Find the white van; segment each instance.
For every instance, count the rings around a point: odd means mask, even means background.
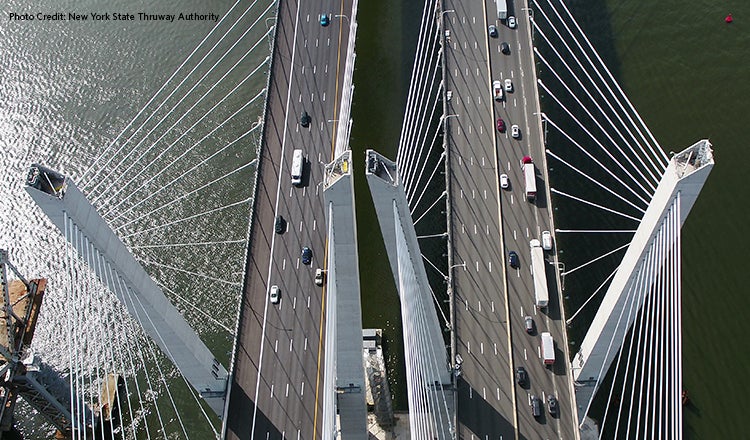
[[[302,179],[304,160],[303,154],[301,149],[294,149],[291,170],[291,183],[296,186],[302,184]]]

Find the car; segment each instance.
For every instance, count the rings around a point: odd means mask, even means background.
[[[302,263],[306,265],[311,263],[312,257],[312,252],[310,248],[306,246],[302,248],[301,255],[301,259]]]
[[[509,179],[507,174],[504,173],[500,175],[500,187],[504,189],[507,189],[509,186]]]
[[[503,98],[503,91],[501,83],[499,80],[495,80],[494,82],[493,80],[493,93],[495,101],[501,101]]]
[[[513,86],[512,81],[510,78],[506,78],[504,81],[504,88],[506,92],[512,92],[513,90]]]
[[[314,277],[315,283],[316,285],[321,286],[324,284],[325,276],[325,272],[321,268],[317,268],[315,274],[315,279]]]
[[[543,231],[541,236],[542,238],[542,247],[543,249],[548,251],[552,249],[553,245],[552,241],[552,237],[550,231]]]
[[[524,319],[524,326],[526,333],[531,334],[533,334],[534,330],[534,325],[533,318],[530,316],[525,316]]]
[[[516,22],[516,18],[513,16],[509,16],[507,20],[507,24],[509,28],[514,29],[515,29],[517,24]]]
[[[281,293],[279,288],[277,285],[273,285],[270,290],[269,297],[270,300],[272,304],[278,304],[280,300],[280,297]]]
[[[511,127],[511,133],[512,137],[517,139],[518,138],[520,137],[520,130],[518,125],[517,124],[513,124]]]
[[[536,418],[540,417],[542,412],[541,402],[539,398],[537,396],[533,395],[532,394],[531,399],[532,415]]]
[[[515,377],[516,381],[519,386],[524,387],[528,385],[528,374],[525,369],[524,367],[520,366],[521,367],[517,367],[515,373]]]
[[[320,17],[320,25],[324,27],[328,26],[330,23],[330,17],[326,14],[321,14]]]
[[[506,42],[502,42],[501,45],[501,52],[504,54],[509,55],[510,53],[510,47],[508,43]]]
[[[304,109],[300,115],[300,125],[303,127],[309,127],[309,126],[311,122],[311,117]]]
[[[553,416],[557,414],[558,410],[558,402],[555,396],[551,395],[548,395],[547,400],[547,405],[549,413]]]
[[[489,25],[488,29],[490,37],[496,38],[497,36],[498,38],[498,33],[497,29],[495,25]]]
[[[496,122],[496,126],[498,131],[502,133],[503,132],[505,132],[506,128],[504,120],[502,118],[498,118]]]
[[[508,261],[509,263],[512,268],[516,268],[520,267],[519,259],[518,254],[514,251],[510,251],[508,255]]]
[[[285,231],[286,227],[286,222],[282,216],[278,215],[276,218],[274,227],[275,231],[277,234],[281,234]]]

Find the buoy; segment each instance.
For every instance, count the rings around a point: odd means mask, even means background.
[[[725,22],[728,24],[733,22],[733,18],[731,13],[725,17]]]

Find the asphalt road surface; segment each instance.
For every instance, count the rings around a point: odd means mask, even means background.
[[[575,427],[565,335],[556,278],[553,252],[546,252],[550,305],[541,311],[535,307],[529,241],[541,237],[541,231],[552,229],[546,181],[545,163],[530,39],[530,23],[525,3],[509,4],[509,14],[517,17],[517,29],[509,28],[505,20],[497,20],[496,2],[463,2],[447,0],[445,4],[446,54],[446,89],[451,95],[448,105],[448,140],[451,151],[451,185],[454,289],[456,297],[456,324],[457,352],[462,358],[462,373],[458,381],[458,420],[459,438],[501,438],[512,439],[575,438]],[[537,173],[537,200],[533,203],[526,202],[524,178],[519,162],[524,155],[533,157]],[[556,364],[545,368],[541,358],[539,333],[549,331],[555,340]],[[495,102],[492,87],[493,80],[504,81],[511,79],[512,90],[503,92],[504,99]],[[529,373],[529,384],[523,388],[515,383],[514,369],[522,365]],[[559,399],[560,413],[553,417],[546,411],[546,397],[551,394]],[[533,418],[530,403],[531,395],[538,396],[545,404],[541,417]],[[520,267],[515,270],[505,263],[510,249],[519,253]],[[535,331],[530,335],[524,331],[523,318],[527,315],[534,317]],[[499,176],[502,172],[509,176],[510,188],[500,189]],[[516,140],[510,135],[512,125],[518,125],[520,135]],[[502,118],[507,129],[503,132],[497,131],[497,118]],[[488,29],[490,23],[497,27],[498,37],[490,37]],[[508,43],[509,54],[501,53],[502,42]]]
[[[330,161],[340,102],[352,1],[335,2],[282,0],[280,4],[263,140],[263,150],[259,164],[259,180],[246,267],[246,272],[226,424],[226,439],[305,439],[320,438],[322,410],[322,358],[324,289],[313,284],[315,269],[324,265],[326,225],[323,209],[322,182],[324,163]],[[292,186],[290,176],[293,149],[302,149],[306,158],[302,186]],[[302,264],[300,255],[303,245],[312,248],[313,256],[311,265]],[[280,288],[281,298],[279,304],[271,304],[268,293],[274,284]],[[274,232],[274,222],[277,215],[284,217],[284,230],[281,235]],[[308,128],[300,126],[300,115],[304,110],[311,116],[311,122]],[[329,26],[321,26],[319,16],[324,13],[329,17]]]

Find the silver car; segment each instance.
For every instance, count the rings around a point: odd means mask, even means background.
[[[280,300],[280,290],[278,286],[277,285],[273,285],[270,290],[269,298],[272,304],[278,304]]]
[[[509,16],[507,20],[508,27],[512,29],[515,29],[517,24],[516,22],[516,18],[513,16]]]
[[[513,138],[519,138],[520,136],[520,130],[518,125],[516,124],[515,124],[511,126],[511,134]]]

